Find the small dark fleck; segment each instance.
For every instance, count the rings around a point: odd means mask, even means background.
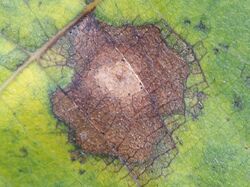
[[[28,150],[24,147],[23,147],[19,149],[20,152],[22,157],[24,157],[28,156]]]
[[[83,169],[79,169],[79,174],[82,175],[87,171]]]
[[[186,25],[190,25],[191,23],[192,22],[188,19],[186,19],[182,22]]]
[[[201,91],[199,91],[198,93],[197,91],[197,96],[199,100],[201,100],[205,98],[205,93]]]
[[[250,88],[250,76],[247,76],[245,80],[245,83],[248,88]]]
[[[243,108],[243,102],[241,97],[240,96],[236,96],[235,94],[233,101],[233,104],[234,108],[238,110],[242,110]]]
[[[219,49],[218,48],[214,48],[213,50],[215,55],[217,55],[219,53]]]
[[[226,50],[230,49],[229,48],[229,46],[230,45],[221,43],[218,45]]]
[[[79,156],[77,152],[77,151],[73,152],[72,151],[71,158],[72,163],[73,162],[77,160],[78,160]]]
[[[82,165],[83,164],[86,162],[86,158],[87,157],[84,156],[80,157],[79,161]]]
[[[205,32],[207,30],[207,26],[205,24],[201,19],[200,21],[196,26],[197,29],[203,32]]]

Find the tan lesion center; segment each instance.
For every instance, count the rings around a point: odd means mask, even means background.
[[[112,62],[111,64],[106,64],[100,67],[97,71],[94,76],[95,78],[96,84],[99,85],[103,92],[109,91],[111,95],[115,96],[117,98],[125,98],[136,93],[141,91],[141,87],[140,82],[137,78],[133,71],[130,70],[130,69],[124,60],[120,60],[116,62]]]

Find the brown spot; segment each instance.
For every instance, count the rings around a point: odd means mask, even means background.
[[[170,116],[176,114],[184,113],[184,96],[185,83],[189,73],[188,65],[177,54],[167,47],[161,36],[160,30],[156,27],[152,25],[141,26],[139,27],[129,26],[116,28],[101,22],[96,21],[93,17],[89,16],[72,29],[72,34],[68,36],[72,42],[72,51],[75,68],[75,78],[65,91],[57,90],[52,99],[53,103],[53,110],[56,116],[71,126],[76,131],[76,141],[84,151],[96,154],[105,154],[117,157],[130,163],[146,161],[156,155],[156,145],[161,141],[170,147],[174,147],[174,143],[162,118],[163,114]]]

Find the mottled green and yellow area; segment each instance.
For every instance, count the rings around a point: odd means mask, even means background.
[[[66,127],[58,122],[51,114],[49,96],[49,89],[55,86],[48,77],[48,74],[41,69],[38,65],[34,64],[28,68],[2,93],[0,103],[0,112],[1,116],[0,121],[0,139],[2,143],[0,146],[0,182],[0,186],[91,186],[101,186],[105,185],[114,186],[120,185],[127,186],[125,181],[121,182],[120,178],[126,174],[123,170],[114,177],[112,171],[116,168],[112,168],[105,169],[106,165],[102,160],[89,156],[82,164],[78,161],[72,161],[70,151],[74,150],[73,146],[68,143],[67,136],[67,131]]]
[[[192,0],[188,1],[138,0],[103,0],[95,14],[98,18],[113,25],[133,24],[140,25],[148,23],[154,23],[161,19],[165,20],[174,30],[195,47],[196,54],[203,53],[195,44],[201,41],[207,53],[200,63],[207,80],[209,87],[203,90],[206,96],[202,112],[196,120],[189,116],[188,121],[175,132],[175,136],[179,153],[167,170],[168,175],[151,182],[149,186],[217,186],[248,186],[249,182],[250,168],[249,156],[250,152],[250,58],[249,51],[250,25],[249,21],[250,13],[250,1],[208,0],[204,1]],[[122,186],[133,185],[133,181],[120,180],[127,172],[124,166],[118,173],[116,166],[110,164],[108,168],[101,157],[87,156],[83,162],[73,161],[71,152],[76,148],[68,142],[67,134],[68,128],[56,119],[52,113],[51,108],[50,95],[58,85],[65,86],[70,82],[73,72],[70,68],[61,69],[56,67],[44,68],[38,63],[34,62],[18,75],[17,79],[10,83],[6,89],[0,93],[0,186]],[[81,0],[0,0],[0,86],[26,60],[29,53],[34,52],[70,21],[84,8],[85,2]],[[55,54],[49,54],[58,58]]]
[[[0,84],[4,82],[10,75],[14,71],[24,62],[27,57],[29,53],[33,52],[37,49],[48,40],[65,25],[75,17],[83,8],[85,3],[83,1],[79,0],[70,1],[66,0],[65,1],[57,0],[50,1],[26,0],[21,1],[17,0],[11,1],[5,0],[1,0],[0,3],[0,69]]]

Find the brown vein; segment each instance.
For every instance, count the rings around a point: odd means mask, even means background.
[[[51,47],[57,42],[59,38],[60,38],[73,26],[81,19],[86,16],[90,13],[95,10],[96,6],[102,1],[100,0],[94,0],[93,2],[89,3],[79,15],[72,21],[68,24],[62,29],[40,48],[31,54],[27,60],[0,86],[0,95],[10,83],[15,80],[18,75],[27,67],[33,62],[38,59]]]

